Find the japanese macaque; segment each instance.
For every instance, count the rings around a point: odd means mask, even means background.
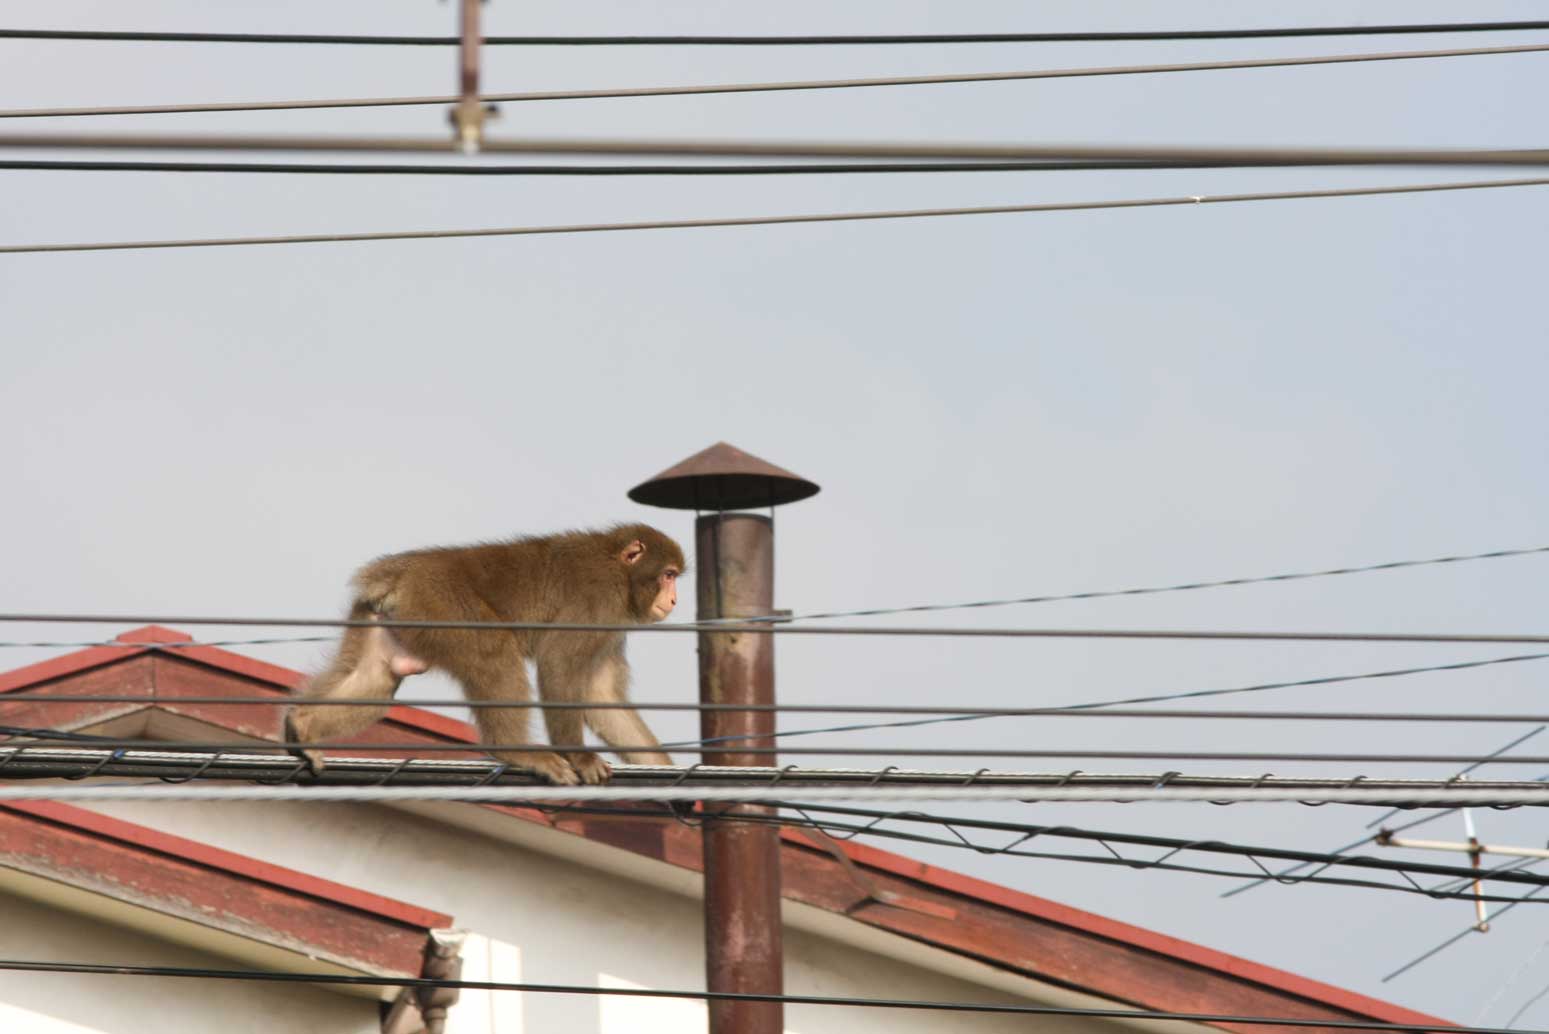
[[[434,548],[386,556],[368,563],[355,574],[349,619],[594,624],[647,624],[667,619],[677,602],[676,581],[686,566],[681,547],[664,533],[643,524],[622,524],[602,531],[574,532],[470,546]],[[308,705],[305,698],[390,698],[403,678],[437,668],[455,677],[470,700],[527,704],[533,699],[526,663],[536,666],[539,695],[544,702],[625,703],[629,676],[622,633],[554,630],[484,630],[348,627],[332,664],[312,679],[286,717],[286,740],[301,744],[352,736],[387,714],[387,707]],[[549,740],[557,746],[583,743],[583,723],[609,745],[638,748],[619,755],[628,763],[669,765],[672,761],[634,709],[612,707],[543,709]],[[612,772],[608,764],[589,750],[562,752],[496,751],[494,757],[531,770],[557,785],[606,782]],[[528,707],[473,709],[485,743],[528,743]],[[321,751],[303,751],[314,772],[323,770]]]

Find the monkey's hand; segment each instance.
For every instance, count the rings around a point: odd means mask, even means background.
[[[565,755],[582,783],[594,785],[608,782],[611,777],[611,766],[594,752],[575,752]]]

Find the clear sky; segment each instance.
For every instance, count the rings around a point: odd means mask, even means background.
[[[691,539],[689,516],[630,505],[628,487],[721,438],[822,484],[822,495],[779,512],[778,604],[804,611],[1072,592],[1546,545],[1544,239],[1549,187],[1480,192],[879,223],[528,238],[1,257],[4,611],[332,615],[352,567],[383,551],[638,518]],[[1541,147],[1549,61],[1533,54],[1341,66],[743,96],[506,105],[494,134],[1334,146]],[[706,178],[476,178],[1,172],[0,244],[475,227],[1085,200],[1448,181],[1523,174],[1479,169],[1303,169]],[[1370,890],[1272,886],[1223,901],[1220,878],[909,849],[931,861],[1464,1022],[1503,1023],[1549,983],[1542,904],[1527,904],[1403,978],[1382,976],[1471,922],[1469,905]],[[1527,651],[1463,647],[861,639],[780,643],[782,701],[1034,706],[1370,671]],[[542,5],[496,0],[485,9],[490,34],[1016,31],[1336,24],[1543,17],[1537,3],[921,2]],[[489,91],[1013,70],[1549,42],[1548,33],[1186,43],[792,48],[506,48],[486,52]],[[451,49],[0,42],[0,107],[441,94],[455,86]],[[935,621],[1003,625],[1543,632],[1546,558],[1527,558],[1207,592],[970,612]],[[989,720],[848,738],[869,746],[1487,753],[1533,725]],[[453,31],[456,5],[386,0],[235,6],[15,0],[4,27],[441,34]],[[1369,808],[1049,805],[978,810],[1030,821],[1318,850],[1358,839]],[[1222,702],[1247,708],[1546,712],[1543,669],[1525,665],[1271,693]],[[442,109],[6,121],[0,131],[444,133]],[[638,636],[631,648],[639,700],[693,700],[695,657],[690,637]],[[1456,766],[1094,761],[1085,770],[1448,776]],[[1486,841],[1542,845],[1541,811],[1479,813]],[[8,639],[65,641],[113,634],[100,626],[12,626]],[[316,644],[249,648],[253,654],[305,669],[324,653]],[[691,719],[653,717],[664,737],[691,737]],[[1543,762],[1491,769],[1501,777],[1549,774]],[[1427,835],[1462,840],[1461,819],[1445,817]],[[1549,1028],[1549,997],[1516,1022]],[[61,651],[9,648],[6,667]],[[1519,751],[1549,755],[1549,732]]]

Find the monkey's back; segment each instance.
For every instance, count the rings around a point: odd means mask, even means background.
[[[576,611],[576,600],[598,600],[627,587],[610,561],[619,529],[603,531],[575,531],[489,543],[426,548],[379,557],[360,568],[352,579],[358,599],[382,614],[402,619],[541,621],[619,620],[623,615]]]

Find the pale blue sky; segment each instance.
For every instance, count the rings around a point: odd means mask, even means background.
[[[688,517],[632,506],[625,489],[720,438],[820,482],[824,494],[779,513],[779,605],[814,610],[1101,589],[1546,544],[1544,238],[1549,189],[864,224],[465,241],[0,257],[7,471],[5,611],[332,614],[350,568],[384,550],[640,517],[689,539]],[[1540,146],[1549,63],[1528,55],[1353,66],[815,93],[508,106],[494,132],[1221,144]],[[422,229],[1222,193],[1486,178],[1489,170],[1311,169],[668,180],[3,173],[0,243]],[[1469,922],[1469,906],[1370,891],[1278,886],[1221,902],[1230,882],[911,849],[948,866],[1462,1021],[1500,1023],[1549,980],[1545,957],[1480,1013],[1546,934],[1536,904],[1391,985],[1381,975]],[[1327,675],[1513,653],[1463,648],[867,640],[781,643],[779,692],[786,702],[1046,704]],[[998,31],[1535,18],[1534,3],[872,3],[519,5],[497,0],[486,9],[490,33]],[[886,48],[500,50],[488,52],[488,90],[936,73],[1545,42],[1544,34],[1197,43]],[[0,42],[0,107],[439,93],[453,87],[451,51]],[[1207,593],[978,612],[941,621],[1031,625],[1542,632],[1545,559],[1524,559]],[[868,745],[1487,752],[1526,730],[1518,727],[1279,726],[1046,720],[871,734]],[[451,32],[453,6],[404,2],[275,3],[246,11],[162,0],[8,4],[7,26],[418,34]],[[1020,819],[1318,849],[1355,839],[1372,812],[1287,806],[1022,808]],[[1265,695],[1243,707],[1545,711],[1542,671],[1526,666]],[[422,109],[8,123],[20,129],[439,134],[444,112]],[[642,635],[632,646],[639,699],[693,699],[693,642]],[[1542,844],[1542,814],[1482,813],[1485,839]],[[6,635],[63,640],[115,630],[29,626]],[[292,645],[251,652],[307,668],[322,648]],[[689,719],[654,718],[666,736],[688,736]],[[1461,822],[1443,818],[1434,835],[1461,839]],[[8,649],[5,667],[52,651]],[[1520,1022],[1549,1027],[1547,1003]]]

